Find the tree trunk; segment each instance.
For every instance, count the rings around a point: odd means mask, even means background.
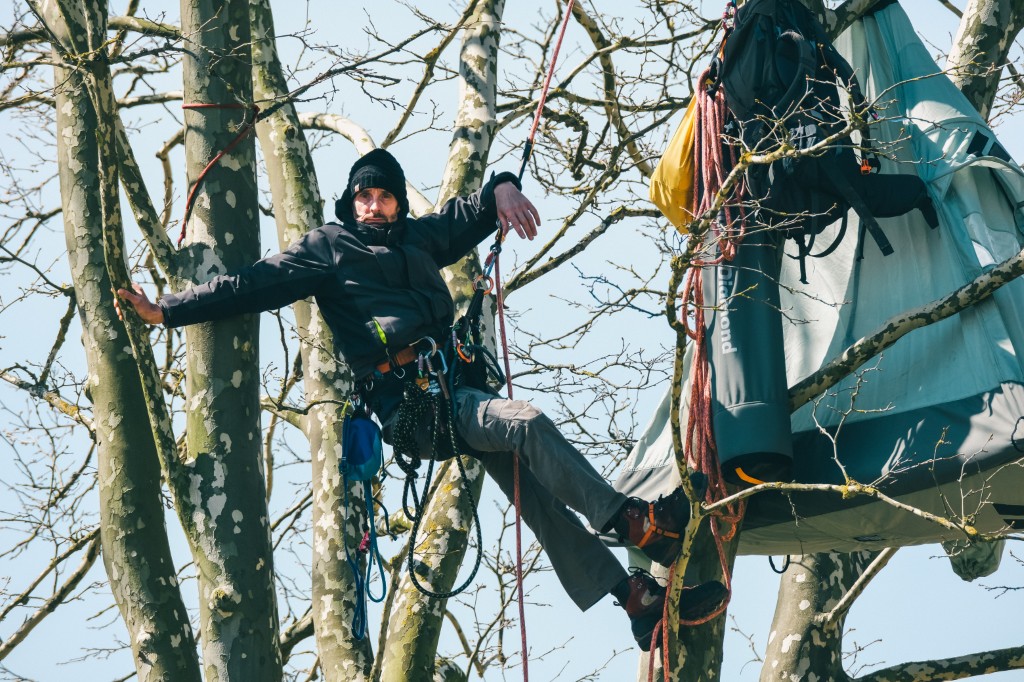
[[[353,379],[350,369],[337,358],[330,331],[314,306],[304,300],[293,305],[302,344],[303,378],[307,405],[322,401],[303,419],[311,450],[313,498],[312,610],[320,667],[327,681],[367,679],[373,663],[369,637],[355,639],[351,625],[356,599],[352,570],[344,558],[344,544],[355,548],[361,539],[364,519],[363,487],[358,483],[351,484],[348,493],[351,508],[347,522],[341,523],[342,486],[339,471],[339,454],[342,435],[342,404],[352,392]],[[257,130],[268,171],[280,244],[282,249],[323,222],[323,204],[312,159],[293,104],[289,103],[258,125]],[[258,101],[271,101],[286,95],[288,88],[276,50],[272,12],[268,0],[252,0],[250,7],[253,33],[254,95]]]
[[[669,661],[672,668],[667,678],[673,682],[713,682],[720,679],[723,656],[723,644],[726,628],[726,612],[705,624],[694,626],[680,626],[677,639]],[[725,581],[722,575],[722,566],[716,539],[711,531],[711,518],[702,523],[692,546],[689,560],[686,565],[684,586],[692,586],[711,580]],[[738,529],[731,539],[722,541],[722,547],[727,563],[727,570],[732,573],[739,542]],[[680,598],[680,604],[685,604],[686,595],[684,591]],[[678,613],[678,606],[670,612]]]
[[[861,575],[874,556],[869,551],[848,554],[826,553],[794,556],[781,581],[777,606],[769,636],[769,643],[760,677],[761,682],[784,679],[788,682],[807,682],[824,679],[842,682],[849,679],[843,668],[842,637],[845,613],[828,623],[822,623],[822,616],[830,612]]]
[[[261,461],[259,426],[258,316],[248,315],[188,327],[187,440],[188,462],[197,517],[192,540],[198,572],[204,667],[208,681],[277,680],[282,676],[269,523]],[[217,107],[186,111],[185,155],[189,188],[193,188],[203,168],[238,135],[243,125],[252,120],[252,82],[248,2],[239,0],[217,3],[208,0],[182,0],[182,34],[188,37],[183,63],[185,104],[211,104]],[[188,249],[193,259],[193,280],[202,282],[254,262],[260,257],[254,145],[250,135],[212,167],[196,194],[188,226]]]
[[[467,26],[460,53],[460,103],[454,134],[437,205],[456,195],[469,193],[481,185],[496,124],[496,92],[498,45],[504,0],[488,0],[480,2]],[[483,483],[482,468],[475,459],[463,458],[467,476],[464,481],[453,459],[445,468],[435,494],[425,509],[417,544],[412,544],[420,582],[436,593],[452,590],[465,555],[472,524],[472,512],[469,491],[474,501],[479,501]],[[410,679],[431,679],[435,671],[435,658],[447,600],[428,598],[417,591],[406,571],[401,581],[394,587],[394,607],[388,624],[380,678],[386,682]],[[445,277],[458,305],[465,303],[472,292],[472,281],[480,271],[479,259],[474,252],[447,271]]]
[[[958,29],[947,63],[952,81],[985,118],[989,116],[998,88],[999,80],[1007,61],[1009,51],[1024,21],[1024,5],[1016,0],[970,0]]]
[[[104,257],[101,194],[117,196],[118,173],[104,173],[105,189],[101,188],[98,164],[111,162],[101,158],[97,135],[100,126],[81,71],[57,66],[55,72],[57,155],[67,249],[78,304],[89,375],[87,390],[91,401],[97,441],[100,530],[103,560],[112,592],[126,626],[138,676],[141,681],[200,679],[194,636],[178,586],[166,530],[160,495],[160,468],[135,360],[123,325],[117,318]],[[85,45],[101,45],[105,27],[99,26],[90,41],[83,14],[58,10],[54,3],[44,5],[44,19],[67,50],[78,54]],[[106,7],[96,2],[90,15],[106,18]],[[109,66],[92,72],[110,83]],[[55,50],[55,61],[64,62]]]

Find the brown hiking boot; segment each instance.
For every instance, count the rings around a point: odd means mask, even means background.
[[[615,602],[625,609],[630,621],[632,633],[639,647],[644,650],[650,650],[653,632],[658,623],[662,618],[665,601],[666,589],[649,573],[641,569],[634,568],[631,575],[626,579],[629,591],[628,596],[624,602]],[[679,613],[681,620],[686,621],[701,620],[717,610],[727,599],[730,594],[723,584],[717,581],[710,581],[690,588],[683,588]]]
[[[648,572],[638,568],[633,568],[630,575],[626,580],[628,587],[628,598],[623,602],[615,602],[624,608],[630,620],[631,630],[635,639],[640,647],[645,650],[649,650],[653,631],[657,624],[662,618],[665,600],[666,589]]]
[[[681,536],[690,519],[690,505],[681,487],[677,489],[667,496],[661,496],[656,502],[649,502],[637,497],[628,498],[620,511],[614,527],[621,541],[627,541],[643,551],[652,560],[666,567],[671,565],[678,555],[682,545]]]

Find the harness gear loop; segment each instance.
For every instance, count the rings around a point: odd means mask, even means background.
[[[769,563],[771,568],[775,573],[780,575],[785,573],[788,569],[791,563],[791,555],[786,555],[783,561],[782,569],[776,567],[773,556],[768,556]]]

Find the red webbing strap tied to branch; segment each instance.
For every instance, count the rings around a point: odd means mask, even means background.
[[[185,237],[188,220],[192,211],[198,190],[203,184],[208,174],[221,158],[228,154],[244,139],[251,133],[260,118],[260,108],[256,105],[247,105],[239,103],[220,104],[210,103],[184,103],[181,108],[188,110],[203,109],[250,109],[252,113],[252,118],[242,126],[238,134],[228,144],[224,149],[214,156],[212,160],[202,170],[190,189],[186,201],[186,208],[177,245],[179,249]]]

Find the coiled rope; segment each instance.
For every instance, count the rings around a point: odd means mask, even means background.
[[[463,480],[467,480],[467,473],[461,458],[455,436],[452,410],[448,400],[444,394],[421,389],[412,381],[406,383],[403,400],[396,416],[393,447],[397,461],[420,461],[416,436],[422,422],[422,418],[432,411],[433,415],[432,430],[432,448],[435,456],[442,451],[441,447],[450,448]],[[408,556],[408,566],[410,578],[417,590],[426,596],[437,599],[446,599],[458,595],[467,589],[477,574],[483,558],[482,531],[476,501],[469,486],[464,486],[472,512],[477,544],[477,556],[470,574],[463,584],[449,591],[434,592],[421,583],[417,574],[415,551],[419,531],[430,490],[435,460],[432,456],[428,461],[426,474],[424,478],[422,494],[418,499],[415,514],[409,516],[413,521]],[[407,471],[406,489],[414,488],[415,470],[410,477]],[[442,440],[446,434],[447,442]],[[406,470],[400,462],[399,467]],[[447,419],[442,421],[444,415]]]

